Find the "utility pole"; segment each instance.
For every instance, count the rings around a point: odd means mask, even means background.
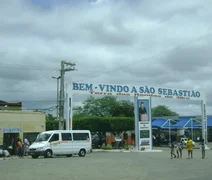
[[[59,81],[61,77],[60,76],[58,77],[52,76],[52,78],[57,80],[57,101],[56,114],[57,120],[59,120],[59,95],[60,97],[59,90]]]
[[[75,69],[75,65],[77,64],[73,63],[64,61],[61,61],[61,65],[60,76],[61,80],[60,81],[60,93],[59,110],[59,130],[63,130],[64,128],[64,105],[65,101],[64,84],[64,80],[65,72],[72,71],[76,70]]]

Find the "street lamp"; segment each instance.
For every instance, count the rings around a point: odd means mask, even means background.
[[[52,76],[53,79],[57,79],[57,112],[56,110],[57,121],[59,118],[59,81],[61,77],[62,76],[54,77],[56,76]]]

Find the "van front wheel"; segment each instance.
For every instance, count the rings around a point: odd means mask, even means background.
[[[44,158],[51,158],[52,156],[52,151],[50,150],[46,150],[44,156]]]
[[[82,157],[84,157],[86,153],[87,152],[83,149],[82,148],[79,152],[79,156]]]

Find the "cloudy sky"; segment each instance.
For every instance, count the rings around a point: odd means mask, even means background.
[[[128,84],[137,85],[149,85],[182,89],[198,89],[207,93],[208,114],[212,114],[212,85],[211,81],[212,73],[212,4],[211,0],[163,0],[159,1],[151,0],[80,0],[53,0],[0,0],[0,7],[0,99],[7,101],[24,101],[24,109],[37,108],[47,108],[56,105],[56,80],[50,77],[59,75],[60,61],[64,60],[76,63],[77,71],[66,73],[66,81],[82,81],[87,82]],[[163,104],[168,106],[182,115],[197,115],[201,113],[200,102],[162,99],[153,99],[153,106]],[[85,96],[76,95],[73,103],[77,105],[82,102]]]

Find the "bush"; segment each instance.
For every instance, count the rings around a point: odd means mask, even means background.
[[[105,150],[111,150],[114,149],[110,146],[103,146],[102,149]]]
[[[84,117],[73,117],[73,128],[79,130],[86,129],[91,131],[92,132],[103,132],[120,133],[126,131],[134,130],[134,118],[124,117],[105,117],[88,116]]]

